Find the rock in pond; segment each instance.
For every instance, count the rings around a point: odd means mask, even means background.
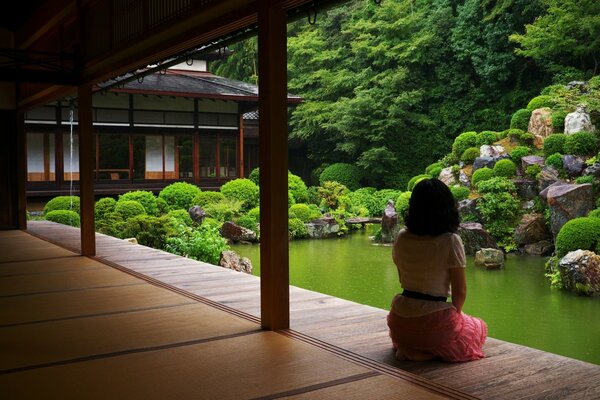
[[[222,226],[220,232],[223,237],[233,242],[256,242],[257,240],[256,233],[253,231],[244,227],[238,225],[230,221],[226,221]]]
[[[307,229],[309,237],[319,239],[336,236],[340,229],[339,225],[336,220],[332,217],[324,217],[312,221],[306,224]]]
[[[246,257],[240,257],[235,251],[226,250],[221,252],[219,263],[220,266],[236,271],[251,274],[253,268],[250,260]]]
[[[492,248],[483,248],[476,252],[475,257],[475,264],[482,267],[486,269],[501,269],[504,265],[504,253],[500,250]]]
[[[457,232],[462,239],[465,249],[465,253],[469,255],[475,255],[477,251],[483,248],[491,248],[498,249],[497,243],[493,238],[483,227],[480,223],[472,222],[467,222],[465,223],[461,223]]]
[[[544,240],[551,240],[551,235],[543,215],[538,213],[531,213],[523,216],[519,224],[515,230],[514,238],[517,245],[521,245],[532,244]]]
[[[381,239],[383,243],[390,243],[394,241],[397,236],[399,232],[401,227],[399,223],[399,217],[395,209],[393,200],[388,200],[387,204],[385,208],[381,223]]]
[[[600,296],[600,256],[591,251],[585,250],[577,250],[567,253],[559,262],[559,268],[561,279],[565,289],[578,294],[590,296]]]

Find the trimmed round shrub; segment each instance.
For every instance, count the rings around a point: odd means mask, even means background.
[[[108,214],[114,212],[115,207],[117,202],[114,198],[109,197],[105,197],[96,201],[94,209],[95,219],[102,219]]]
[[[532,111],[541,108],[548,107],[546,108],[551,108],[555,106],[555,102],[551,96],[547,95],[542,95],[532,98],[527,106],[527,109]]]
[[[124,223],[122,237],[124,238],[135,237],[139,244],[158,249],[165,249],[166,242],[167,238],[175,234],[173,219],[167,216],[163,216],[159,217],[147,215],[137,215],[129,219]]]
[[[118,201],[115,207],[115,211],[123,217],[126,221],[131,218],[138,215],[142,215],[146,214],[145,210],[141,203],[137,201],[131,200],[125,201]]]
[[[497,132],[491,131],[482,131],[477,135],[478,143],[479,146],[484,145],[491,145],[497,141],[498,140],[498,136]]]
[[[258,221],[259,221],[260,215],[260,208],[257,206],[248,211],[246,215],[250,216],[254,218]]]
[[[168,212],[167,216],[186,226],[190,226],[194,225],[194,223],[188,211],[181,209],[177,209],[179,210],[172,210]]]
[[[594,134],[590,132],[578,132],[573,134],[566,137],[564,145],[564,151],[566,154],[579,155],[588,155],[595,154],[598,149],[598,140]]]
[[[353,192],[348,193],[348,196],[352,202],[353,208],[359,209],[360,207],[367,209],[370,216],[381,215],[383,211],[379,209],[378,203],[373,195],[376,190],[375,188],[365,187],[366,188],[361,188]]]
[[[560,230],[556,238],[556,255],[563,258],[568,252],[580,249],[593,251],[600,254],[600,218],[580,217],[568,221]]]
[[[564,154],[564,146],[566,138],[566,135],[557,133],[558,134],[552,134],[545,138],[543,145],[543,152],[546,157],[556,153]]]
[[[511,160],[516,164],[520,163],[522,157],[526,156],[531,154],[531,150],[529,147],[525,146],[518,146],[514,148],[510,154]]]
[[[425,179],[427,179],[432,178],[427,174],[422,174],[415,176],[410,179],[407,185],[407,191],[412,192],[413,189],[416,184]]]
[[[80,218],[79,214],[75,212],[70,210],[65,210],[59,209],[57,210],[49,211],[45,216],[47,220],[58,223],[75,227],[80,227]]]
[[[402,192],[398,197],[396,200],[395,207],[398,214],[400,217],[404,218],[408,210],[410,198],[412,193],[411,191],[406,191],[408,192]]]
[[[597,208],[597,209],[590,211],[588,215],[589,218],[600,218],[600,208]]]
[[[514,162],[508,159],[502,159],[497,162],[494,166],[493,171],[495,176],[510,178],[516,176],[516,172],[517,170],[516,166]]]
[[[242,216],[238,219],[237,224],[243,227],[251,230],[257,232],[258,220],[252,216],[251,216],[247,214]]]
[[[564,132],[564,123],[567,112],[561,110],[559,111],[553,111],[551,115],[552,124],[554,129],[554,132]]]
[[[563,164],[562,155],[559,153],[554,153],[546,158],[545,160],[545,164],[554,168],[558,170],[560,170],[563,168]]]
[[[169,212],[169,206],[167,203],[163,198],[159,197],[158,196],[156,200],[157,202],[157,206],[159,214],[159,215],[163,215]]]
[[[208,205],[217,203],[226,198],[221,192],[213,191],[202,191],[196,195],[192,201],[193,206],[197,205],[204,209]]]
[[[248,210],[258,205],[259,201],[259,187],[251,180],[243,178],[239,178],[228,182],[223,185],[220,190],[223,195],[227,198],[242,201],[242,209]]]
[[[441,162],[435,162],[426,167],[425,172],[427,174],[433,177],[435,177],[439,176],[439,172],[444,168],[444,164]],[[439,171],[436,174],[435,171]]]
[[[473,131],[464,132],[457,136],[454,141],[452,147],[452,152],[457,158],[461,156],[464,152],[466,150],[471,147],[476,147],[478,144],[478,138],[477,133]]]
[[[527,132],[523,133],[519,136],[519,138],[520,142],[531,145],[534,142],[535,138],[534,134]]]
[[[297,218],[304,222],[308,222],[313,219],[314,212],[313,214],[313,212],[307,204],[302,203],[298,203],[293,205],[289,208],[289,210],[290,214],[294,213],[292,214]]]
[[[470,147],[463,152],[460,158],[460,160],[466,163],[467,164],[472,164],[477,157],[479,157],[480,153],[480,152],[479,148],[475,147]]]
[[[70,210],[79,214],[80,210],[80,200],[79,196],[58,196],[47,202],[44,208],[44,214],[57,210]]]
[[[514,141],[515,140],[520,140],[521,136],[527,132],[521,129],[510,129],[508,130],[507,131],[507,137]]]
[[[308,188],[304,182],[299,176],[295,175],[288,171],[288,189],[293,195],[295,202],[300,203],[304,203],[308,202],[309,198],[308,193]]]
[[[298,218],[290,218],[288,221],[288,227],[289,237],[297,239],[302,238],[306,238],[308,235],[308,230],[306,226],[303,221]]]
[[[531,179],[537,179],[539,174],[540,174],[542,167],[538,164],[534,164],[530,165],[526,168],[525,175]]]
[[[248,179],[249,179],[255,183],[256,185],[260,185],[259,180],[259,168],[254,168],[250,173],[248,177]]]
[[[471,184],[475,187],[477,187],[478,183],[492,178],[493,176],[494,178],[494,171],[491,169],[487,167],[483,167],[476,170],[473,174],[471,178]]]
[[[453,186],[451,187],[450,188],[451,192],[454,198],[457,202],[468,198],[470,192],[469,188],[462,186]]]
[[[148,191],[139,190],[137,191],[131,191],[119,196],[119,201],[127,201],[131,200],[139,202],[145,208],[145,213],[149,215],[158,216],[159,212],[156,200],[156,198],[152,192]]]
[[[192,202],[196,195],[201,192],[200,188],[192,184],[185,182],[177,182],[167,186],[159,192],[159,197],[165,200],[171,210],[176,209],[182,209],[187,210],[194,205]]]
[[[360,181],[362,177],[362,174],[359,168],[351,164],[343,163],[334,163],[323,170],[320,175],[319,178],[320,185],[323,186],[325,182],[329,181],[333,182],[337,182],[345,186],[351,190],[357,190],[360,186]]]
[[[526,131],[528,128],[529,122],[531,115],[531,110],[527,109],[519,109],[512,115],[510,123],[510,129],[520,129]]]
[[[95,231],[103,234],[119,238],[123,238],[123,230],[125,222],[120,214],[116,212],[111,212],[106,214],[101,218],[95,220]]]

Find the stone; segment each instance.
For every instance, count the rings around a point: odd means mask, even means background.
[[[541,199],[545,202],[547,202],[547,194],[550,189],[550,188],[562,185],[565,185],[569,183],[560,180],[553,183],[547,187],[540,191],[539,195]]]
[[[438,179],[445,183],[448,187],[450,187],[456,184],[457,184],[457,182],[453,172],[452,171],[452,167],[445,167],[440,173]]]
[[[528,132],[533,133],[535,138],[534,143],[537,149],[542,149],[544,139],[553,133],[553,129],[552,120],[551,114],[552,112],[550,108],[544,107],[533,111],[530,118],[528,128]]]
[[[256,242],[257,240],[256,233],[253,231],[244,227],[238,225],[230,221],[226,221],[222,226],[220,232],[223,237],[234,243],[239,242]]]
[[[564,155],[562,158],[563,163],[563,167],[569,177],[572,178],[580,176],[586,165],[585,163],[585,159],[579,156],[571,155]]]
[[[578,88],[581,93],[587,93],[589,86],[588,82],[584,81],[572,81],[565,85],[566,89],[570,90],[576,88]]]
[[[517,178],[514,182],[517,189],[517,193],[520,198],[524,200],[531,200],[536,198],[539,194],[539,185],[537,181],[523,178]]]
[[[130,238],[122,239],[125,241],[132,244],[138,244],[138,242],[136,238],[134,237]]]
[[[521,158],[521,167],[523,171],[526,171],[529,166],[534,165],[538,165],[543,166],[545,162],[545,160],[543,157],[534,155],[528,155]]]
[[[478,169],[485,167],[489,168],[493,168],[497,160],[492,157],[478,157],[474,160],[473,165],[473,172],[474,172]]]
[[[574,133],[583,131],[594,132],[595,128],[591,121],[590,116],[586,109],[584,105],[581,104],[577,106],[575,111],[566,115],[564,125],[564,135],[570,135]]]
[[[559,262],[559,269],[563,285],[565,289],[581,295],[596,296],[600,296],[600,256],[589,250],[576,250],[566,254]]]
[[[547,193],[547,202],[550,210],[551,220],[551,229],[554,239],[563,225],[568,221],[575,218],[586,216],[594,207],[593,190],[591,184],[562,184],[564,185],[554,186],[549,189]]]
[[[206,215],[205,211],[198,205],[196,205],[188,209],[188,213],[193,221],[199,225],[201,225],[203,222]]]
[[[226,250],[221,252],[219,262],[219,266],[233,270],[239,272],[243,272],[248,274],[252,274],[253,269],[251,261],[246,257],[241,257],[235,252],[230,250]]]
[[[339,225],[336,220],[332,217],[327,216],[314,220],[306,224],[309,238],[321,239],[336,236],[340,230]]]
[[[554,249],[554,245],[552,241],[548,240],[543,240],[538,242],[525,245],[522,250],[524,254],[536,256],[549,256],[553,253]]]
[[[600,163],[596,163],[588,167],[583,171],[583,175],[591,175],[597,178],[600,178]]]
[[[471,218],[475,217],[477,221],[481,221],[481,216],[477,207],[477,199],[465,199],[458,202],[457,206],[458,210],[461,220],[463,220],[468,217]]]
[[[520,246],[536,243],[545,240],[551,239],[551,235],[545,220],[544,215],[537,213],[531,213],[523,216],[515,231],[514,235],[515,243]]]
[[[493,248],[498,249],[498,246],[493,238],[483,227],[480,223],[474,222],[466,222],[460,224],[457,234],[458,233],[462,240],[465,248],[465,253],[469,255],[475,255],[477,251],[483,248]]]
[[[556,169],[551,166],[545,165],[542,169],[538,177],[539,189],[543,191],[545,189],[551,185],[556,183],[560,181],[559,173]]]
[[[501,156],[502,155],[506,154],[506,151],[504,147],[500,145],[482,145],[480,148],[480,157],[488,157],[497,158]]]
[[[462,186],[469,187],[471,186],[471,182],[469,176],[462,170],[460,170],[459,173],[459,181]]]
[[[475,257],[475,264],[482,267],[486,269],[501,269],[504,265],[504,253],[500,250],[492,248],[483,248],[476,252]]]
[[[395,209],[393,200],[389,199],[387,203],[382,217],[381,226],[381,241],[384,243],[392,243],[397,236],[400,230],[399,218],[398,214]]]

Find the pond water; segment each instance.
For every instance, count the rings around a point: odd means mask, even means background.
[[[483,318],[488,324],[490,337],[507,341],[590,362],[600,364],[600,298],[581,297],[550,287],[544,276],[545,258],[529,256],[509,255],[504,269],[487,271],[474,265],[473,257],[468,257],[467,273],[468,285],[468,296],[464,309],[466,313]],[[391,260],[391,247],[373,244],[366,229],[351,234],[344,238],[321,240],[298,240],[290,242],[290,284],[299,287],[387,310],[392,297],[400,290],[396,269]],[[260,275],[259,245],[234,245],[233,250],[253,261],[254,275]]]

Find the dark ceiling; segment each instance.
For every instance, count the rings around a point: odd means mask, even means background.
[[[19,1],[11,2],[10,5],[5,12],[0,13],[0,27],[13,32],[19,30],[27,20],[35,11],[38,7],[44,3],[44,0],[21,0]]]

